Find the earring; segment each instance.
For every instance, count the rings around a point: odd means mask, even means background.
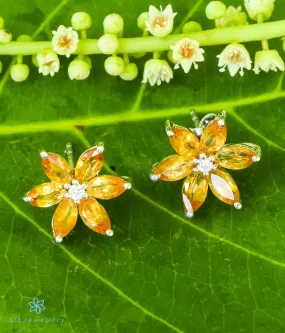
[[[104,155],[104,145],[101,143],[85,151],[79,158],[74,170],[72,146],[68,142],[66,150],[68,161],[59,155],[43,151],[39,152],[42,160],[42,166],[46,175],[51,181],[37,186],[30,190],[23,199],[25,201],[36,207],[49,207],[53,205],[59,204],[54,214],[52,221],[53,234],[56,242],[62,242],[63,238],[69,234],[73,229],[77,220],[78,212],[83,222],[92,230],[98,233],[105,234],[109,236],[113,235],[110,220],[107,213],[103,207],[96,199],[101,199],[103,200],[115,198],[131,188],[131,184],[126,178],[107,175],[97,176],[103,165]]]
[[[212,114],[207,115],[199,122],[198,118],[194,110],[189,113],[196,127],[193,129],[188,129],[174,124],[168,120],[166,123],[166,132],[169,138],[171,145],[178,154],[166,158],[161,162],[154,165],[150,177],[151,181],[156,181],[160,179],[166,181],[176,181],[186,177],[185,181],[182,188],[182,198],[184,206],[185,214],[188,218],[193,217],[194,211],[198,210],[204,202],[206,198],[208,190],[208,185],[215,196],[219,199],[227,204],[233,205],[237,210],[242,208],[239,191],[236,184],[230,174],[223,169],[239,170],[246,168],[254,163],[259,161],[261,156],[261,148],[254,144],[249,143],[233,144],[225,144],[227,136],[227,129],[225,121],[226,117],[226,111],[221,111],[218,115]]]

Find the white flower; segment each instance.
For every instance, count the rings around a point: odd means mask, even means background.
[[[250,70],[252,61],[251,62],[250,56],[248,52],[245,47],[241,44],[236,44],[234,43],[229,45],[223,50],[221,54],[217,56],[219,59],[218,67],[222,67],[218,70],[221,72],[225,72],[227,66],[231,76],[232,76],[236,75],[238,71],[242,77],[244,74],[244,68]]]
[[[181,66],[186,74],[187,73],[189,72],[192,66],[193,63],[196,70],[198,67],[197,62],[201,62],[205,60],[203,54],[205,49],[199,48],[199,43],[196,41],[188,38],[184,38],[177,42],[174,46],[170,46],[170,47],[173,51],[173,60],[176,64],[174,68],[175,69],[179,68],[181,64]]]
[[[49,75],[54,76],[55,73],[59,71],[59,67],[60,63],[57,54],[53,50],[49,49],[44,49],[39,53],[38,53],[36,58],[39,69],[38,68],[39,73],[41,73],[45,76]]]
[[[60,55],[66,55],[66,57],[70,57],[70,54],[75,52],[79,41],[78,37],[78,33],[71,28],[73,27],[68,27],[67,29],[64,25],[60,25],[57,31],[53,31],[52,45],[55,52]]]
[[[244,4],[250,18],[257,21],[260,15],[262,15],[263,20],[266,20],[270,18],[274,9],[274,4],[275,0],[244,0]]]
[[[257,74],[259,74],[261,70],[267,72],[271,70],[277,72],[277,70],[284,71],[285,67],[284,66],[284,62],[277,51],[275,50],[261,50],[263,51],[258,51],[255,56],[255,65],[253,71]]]
[[[160,10],[159,10],[155,7],[151,5],[150,4],[149,11],[149,16],[147,20],[145,21],[146,29],[147,30],[153,35],[157,37],[164,37],[168,35],[172,32],[173,26],[173,20],[177,13],[173,13],[172,6],[168,5],[163,11],[161,6]]]
[[[142,83],[146,83],[149,82],[151,86],[154,86],[155,84],[159,85],[164,81],[168,83],[170,82],[170,81],[173,77],[173,71],[165,60],[153,59],[146,61],[146,63],[144,69],[143,79]]]

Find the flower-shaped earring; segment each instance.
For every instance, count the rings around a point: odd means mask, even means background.
[[[110,236],[113,235],[109,218],[107,213],[103,207],[96,199],[100,199],[105,200],[114,198],[120,195],[126,190],[131,189],[131,184],[126,179],[108,175],[97,176],[103,165],[104,154],[103,156],[104,148],[103,143],[99,143],[98,145],[91,148],[86,151],[80,156],[76,165],[75,170],[73,170],[72,153],[71,145],[67,143],[67,154],[69,162],[59,155],[42,151],[40,154],[44,171],[51,181],[37,186],[28,192],[24,198],[24,201],[38,207],[48,207],[59,203],[52,220],[52,226],[53,232],[56,242],[61,242],[65,236],[69,234],[75,226],[79,212],[82,221],[91,229],[96,232]]]
[[[150,176],[151,180],[156,181],[160,179],[166,181],[176,181],[186,177],[182,190],[182,197],[186,216],[190,218],[193,217],[193,213],[200,208],[206,198],[209,186],[215,196],[222,201],[233,206],[237,209],[241,209],[242,205],[240,199],[240,194],[236,184],[230,174],[223,170],[223,168],[237,170],[246,168],[260,160],[261,152],[261,148],[254,144],[249,143],[233,144],[225,144],[227,136],[227,130],[225,122],[226,115],[226,111],[222,111],[217,117],[215,114],[210,114],[204,117],[200,123],[194,111],[190,111],[191,115],[196,127],[195,129],[188,129],[174,124],[169,121],[166,122],[166,132],[169,137],[172,146],[178,155],[170,156],[166,158],[161,162],[154,165]]]

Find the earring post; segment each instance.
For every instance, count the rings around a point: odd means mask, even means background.
[[[71,143],[69,141],[66,145],[66,151],[67,159],[73,171],[74,167],[74,161],[73,148]]]
[[[195,128],[201,127],[199,126],[200,122],[200,121],[195,110],[193,109],[190,110],[190,115],[191,119],[194,124]]]

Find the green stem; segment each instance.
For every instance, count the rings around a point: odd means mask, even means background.
[[[267,39],[263,39],[261,42],[262,48],[264,50],[269,50],[269,44]],[[260,24],[261,24],[265,21],[264,20],[263,14],[260,14],[257,19],[257,23]]]
[[[221,29],[215,29],[192,33],[170,35],[164,38],[151,37],[123,38],[119,39],[119,48],[116,53],[127,53],[131,54],[135,53],[163,51],[169,50],[170,46],[173,45],[181,39],[187,37],[195,40],[199,42],[201,46],[228,44],[235,42],[243,43],[244,42],[259,41],[282,37],[285,35],[285,20],[272,22],[225,28]],[[28,42],[18,42],[14,41],[0,46],[0,55],[15,55],[19,54],[26,55],[32,55],[38,53],[44,48],[51,48],[51,41],[41,42],[32,41]],[[77,50],[75,53],[79,53],[87,55],[92,54],[102,54],[98,47],[98,40],[94,39],[86,39],[79,42]]]

